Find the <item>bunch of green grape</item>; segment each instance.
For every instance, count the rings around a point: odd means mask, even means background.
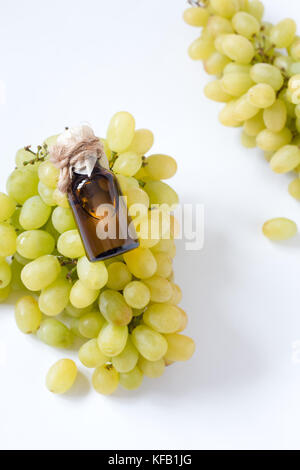
[[[189,25],[202,28],[201,35],[189,46],[189,54],[192,59],[203,61],[205,71],[216,78],[206,85],[204,92],[209,99],[225,104],[219,115],[220,122],[225,126],[242,128],[242,144],[248,148],[258,147],[264,151],[265,157],[273,171],[280,174],[295,172],[296,176],[289,185],[289,194],[300,201],[300,37],[296,35],[296,22],[292,19],[285,19],[274,25],[263,20],[264,6],[260,0],[202,0],[189,2],[195,5],[184,12],[184,19]],[[281,218],[268,221],[263,228],[265,235],[275,240],[281,240],[293,236],[297,230],[294,222]]]
[[[125,111],[114,115],[109,125],[106,139],[102,139],[111,168],[117,175],[140,238],[140,247],[123,255],[104,261],[92,263],[87,259],[66,195],[57,190],[59,172],[49,160],[48,148],[56,141],[57,136],[49,137],[35,153],[29,146],[16,153],[16,167],[7,180],[7,194],[0,193],[0,301],[6,301],[12,289],[18,293],[15,314],[16,324],[23,333],[36,335],[43,343],[56,348],[70,348],[77,336],[79,345],[78,358],[85,367],[93,369],[92,383],[96,391],[103,394],[112,394],[120,383],[125,389],[133,390],[140,386],[144,375],[153,378],[161,376],[166,366],[175,361],[186,361],[194,352],[194,341],[181,333],[187,325],[187,315],[178,305],[181,300],[181,289],[173,281],[174,236],[176,224],[173,215],[169,216],[168,234],[159,225],[154,238],[143,230],[143,220],[153,219],[155,225],[154,214],[161,210],[157,205],[164,204],[170,208],[178,203],[177,193],[163,181],[173,176],[177,168],[176,161],[170,156],[157,154],[144,157],[153,145],[153,133],[146,129],[136,130],[133,116]],[[47,386],[53,393],[64,393],[73,385],[77,374],[77,366],[72,359],[62,359],[51,367],[47,376]],[[134,209],[137,205],[145,210],[140,218]],[[162,217],[168,213],[165,208],[161,213]],[[158,210],[150,210],[153,203]]]

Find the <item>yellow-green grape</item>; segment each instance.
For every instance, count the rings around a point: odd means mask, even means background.
[[[81,280],[77,280],[71,289],[70,294],[70,301],[73,306],[80,309],[87,307],[95,302],[99,294],[99,290],[96,290],[88,288],[85,284],[83,284]]]
[[[236,100],[233,100],[228,103],[224,107],[219,114],[219,120],[224,126],[229,127],[240,127],[242,122],[235,118],[235,112]]]
[[[19,219],[20,223],[25,230],[32,230],[37,229],[43,226],[47,221],[51,213],[51,208],[44,203],[40,196],[33,196],[25,201],[21,211]]]
[[[220,35],[233,33],[233,30],[231,22],[227,19],[217,15],[213,15],[209,17],[207,24],[207,28],[206,28],[209,34],[210,34],[215,38],[219,36]]]
[[[142,383],[143,379],[143,374],[137,366],[130,371],[125,373],[120,373],[119,380],[120,385],[124,388],[128,390],[134,390],[140,387]]]
[[[135,131],[133,139],[128,149],[127,148],[127,152],[130,152],[135,153],[139,155],[144,155],[150,150],[153,145],[154,141],[154,137],[152,132],[150,130],[146,129],[139,129]]]
[[[9,264],[7,263],[5,259],[4,260],[0,260],[0,289],[7,287],[10,284],[12,276],[11,268]]]
[[[17,203],[22,205],[29,198],[38,194],[38,175],[27,167],[14,170],[8,178],[6,187],[8,195],[16,201]]]
[[[300,200],[300,178],[295,178],[289,185],[288,190],[291,196],[298,200]]]
[[[243,129],[246,134],[251,137],[255,137],[266,127],[265,125],[263,113],[262,111],[256,115],[252,118],[248,120],[244,123]]]
[[[231,101],[233,97],[229,94],[225,92],[223,88],[222,81],[218,79],[210,82],[205,86],[204,91],[205,96],[211,100],[218,102],[227,103]]]
[[[70,282],[65,279],[58,279],[41,291],[39,299],[39,307],[41,311],[45,314],[49,316],[55,316],[61,313],[66,307],[68,305],[71,286]]]
[[[278,150],[271,159],[270,164],[272,170],[277,173],[286,173],[292,170],[297,167],[300,163],[300,150],[298,146],[292,145],[286,145]]]
[[[176,192],[167,184],[161,181],[150,181],[146,183],[144,188],[150,199],[150,204],[166,204],[170,206],[176,206],[179,202],[178,196]]]
[[[188,53],[191,59],[196,60],[207,60],[210,56],[215,50],[214,43],[213,39],[210,37],[204,37],[202,36],[198,38],[189,46]]]
[[[76,228],[76,226],[74,218],[72,212],[70,208],[56,207],[53,212],[52,215],[52,222],[54,227],[60,234],[69,230],[77,229]]]
[[[93,311],[88,313],[87,313],[80,317],[78,324],[78,328],[79,332],[83,337],[88,338],[90,339],[95,338],[99,335],[101,329],[105,322],[104,318],[103,317],[100,313],[101,312]]]
[[[155,361],[149,361],[141,356],[140,355],[138,362],[138,367],[142,372],[144,375],[150,378],[158,378],[162,376],[165,370],[165,363],[163,359],[162,359]]]
[[[111,323],[118,326],[124,326],[130,323],[132,316],[132,310],[130,306],[126,302],[122,294],[114,290],[107,289],[100,294],[99,301],[99,307],[100,311],[106,320]]]
[[[107,135],[107,142],[111,150],[118,153],[125,151],[130,145],[134,137],[135,131],[135,121],[133,117],[130,113],[126,112],[117,112],[112,118],[109,124]]]
[[[60,273],[61,267],[56,257],[51,255],[45,255],[34,260],[25,265],[21,273],[21,277],[22,281],[26,288],[33,291],[37,291],[41,290],[45,288],[54,282]]]
[[[150,249],[155,253],[162,252],[166,253],[173,258],[175,257],[176,251],[176,247],[175,243],[173,239],[161,239],[155,246]]]
[[[249,0],[249,1],[246,8],[247,12],[251,14],[252,16],[256,17],[258,21],[261,21],[262,18],[264,13],[264,6],[260,0]]]
[[[256,115],[258,113],[260,109],[256,106],[250,103],[248,99],[248,95],[246,94],[239,98],[235,103],[233,110],[233,117],[238,121],[244,122],[245,121],[250,119]]]
[[[232,60],[237,62],[241,64],[245,64],[246,65],[250,63],[254,56],[254,49],[252,43],[248,39],[243,36],[236,34],[228,34],[223,37],[222,49],[225,55],[229,57]]]
[[[290,93],[290,97],[291,97],[290,101],[295,104],[297,105],[299,104],[300,88],[300,74],[296,74],[291,77],[288,83],[288,88],[287,93]]]
[[[295,37],[296,31],[296,24],[294,20],[288,18],[283,20],[273,27],[270,32],[270,40],[276,47],[281,48],[288,48],[292,43]]]
[[[24,148],[22,148],[18,150],[15,157],[15,163],[18,168],[23,168],[25,167],[24,163],[31,161],[34,157],[32,153]],[[31,166],[30,164],[29,167]]]
[[[298,37],[296,37],[293,42],[289,48],[289,52],[291,56],[291,58],[295,61],[299,61],[300,59],[300,38]]]
[[[38,184],[38,192],[40,197],[47,206],[54,206],[57,204],[56,203],[53,196],[55,190],[52,188],[50,188],[40,181]]]
[[[258,107],[259,108],[268,108],[273,105],[276,99],[276,95],[274,90],[270,85],[261,83],[251,87],[248,91],[248,99],[251,104]]]
[[[113,166],[113,170],[115,173],[130,177],[134,175],[138,172],[142,165],[142,158],[139,154],[131,152],[124,152],[126,153],[121,153],[116,160]]]
[[[237,0],[210,0],[210,4],[214,11],[219,15],[226,18],[232,18],[232,17],[239,9],[239,1]]]
[[[114,325],[110,323],[106,323],[102,328],[97,339],[99,348],[106,356],[111,357],[118,356],[124,349],[126,345],[128,336],[128,330],[127,326],[120,326]]]
[[[168,280],[162,277],[158,276],[154,276],[144,280],[144,282],[148,288],[150,292],[150,300],[153,302],[167,302],[171,300],[173,293],[172,285]]]
[[[63,256],[71,258],[78,258],[84,256],[85,254],[84,248],[79,234],[78,230],[70,230],[63,233],[60,236],[57,243],[57,249]]]
[[[133,211],[130,211],[131,206],[135,205],[140,205],[144,206],[148,208],[150,203],[148,194],[142,189],[140,188],[132,188],[126,193],[127,201],[127,206],[129,210],[129,215]]]
[[[62,359],[53,364],[49,370],[46,379],[46,385],[49,391],[56,394],[63,394],[67,392],[73,385],[76,379],[77,375],[77,367],[73,360],[67,359]]]
[[[232,20],[232,24],[235,31],[239,34],[249,39],[251,39],[254,34],[258,34],[260,29],[260,24],[258,20],[253,16],[246,12],[239,12],[234,15],[234,16]]]
[[[224,74],[230,73],[237,74],[246,73],[244,74],[249,74],[251,69],[251,65],[247,65],[239,64],[235,62],[230,62],[224,69]]]
[[[178,333],[184,331],[186,329],[188,322],[188,317],[186,313],[182,308],[178,307],[177,307],[179,310],[181,314],[181,322],[180,326],[176,332]]]
[[[159,154],[155,154],[148,157],[145,162],[145,170],[147,174],[151,179],[156,181],[164,179],[168,179],[174,176],[177,170],[177,164],[175,159],[167,155]]]
[[[285,127],[287,119],[287,110],[285,104],[281,99],[277,99],[273,105],[263,111],[263,118],[266,128],[274,132],[279,132]]]
[[[221,53],[217,51],[216,51],[211,54],[211,56],[205,61],[204,62],[204,68],[205,70],[208,74],[217,76],[221,75],[225,67],[231,61],[226,56]]]
[[[160,252],[162,253],[154,253],[154,256],[157,263],[157,269],[155,273],[156,275],[164,278],[168,278],[170,275],[172,271],[172,258],[166,253]]]
[[[107,288],[117,290],[123,290],[126,285],[131,281],[132,275],[129,270],[126,264],[122,262],[112,262],[107,268],[108,275]]]
[[[99,348],[97,343],[97,339],[93,338],[88,341],[81,346],[79,350],[78,355],[79,359],[84,366],[88,368],[95,368],[103,365],[108,362],[109,358],[103,354]]]
[[[42,314],[39,308],[38,303],[34,297],[30,296],[24,296],[18,300],[15,306],[15,319],[18,327],[22,332],[26,334],[35,333],[39,329],[42,319]]]
[[[111,395],[117,389],[119,382],[119,374],[111,364],[107,364],[96,368],[93,374],[92,379],[92,384],[95,390],[99,393],[105,395]]]
[[[57,189],[56,188],[53,192],[52,197],[54,203],[59,206],[65,208],[69,208],[69,203],[66,194],[62,193]]]
[[[279,132],[274,132],[268,129],[266,129],[260,132],[257,137],[257,146],[265,151],[276,151],[285,145],[287,145],[291,142],[292,138],[292,133],[288,128],[284,128]]]
[[[132,307],[136,309],[141,309],[145,307],[149,303],[150,299],[150,291],[148,287],[143,282],[139,281],[133,281],[125,286],[123,293],[126,303]]]
[[[246,148],[255,148],[256,146],[256,137],[250,136],[244,131],[243,131],[241,135],[241,141],[242,145]]]
[[[150,250],[151,249],[145,248],[140,247],[136,249],[124,254],[124,259],[130,272],[136,277],[141,279],[145,279],[151,277],[155,274],[157,267],[157,263],[155,258],[153,254]]]
[[[139,352],[142,356],[150,361],[156,361],[164,357],[167,351],[168,345],[166,340],[163,335],[144,325],[139,325],[133,330],[132,335],[132,340],[135,346]]]
[[[263,83],[268,84],[273,87],[276,92],[283,86],[284,80],[282,75],[279,69],[272,65],[265,63],[257,63],[251,68],[250,75],[252,79],[255,83]]]
[[[6,221],[11,217],[15,211],[16,207],[16,202],[9,196],[1,192],[0,195],[0,222],[2,222]]]
[[[68,327],[58,320],[54,318],[48,318],[41,321],[40,327],[37,332],[37,335],[40,340],[50,346],[60,348],[68,348],[72,345],[73,341],[73,336],[72,332],[68,328]]]
[[[59,170],[49,161],[43,161],[39,166],[38,171],[38,175],[41,182],[47,186],[51,188],[55,189],[57,186],[59,175]]]
[[[195,349],[195,344],[193,340],[189,337],[178,333],[170,334],[165,336],[167,341],[168,347],[167,351],[164,357],[168,361],[174,362],[177,361],[185,361],[190,359],[194,353]]]
[[[45,145],[49,148],[55,144],[56,144],[57,140],[57,139],[59,136],[59,134],[55,135],[50,136],[44,140],[43,145]]]
[[[174,305],[178,305],[181,302],[182,298],[182,292],[179,286],[173,282],[171,280],[170,282],[172,289],[172,295],[170,299],[167,302]]]
[[[20,255],[29,260],[35,259],[41,256],[49,254],[53,252],[55,245],[55,241],[53,237],[47,232],[43,230],[29,230],[21,233],[17,238],[17,251]]]
[[[8,285],[7,287],[0,289],[0,303],[4,302],[9,297],[11,290],[11,285]]]
[[[175,333],[180,329],[182,321],[182,315],[179,308],[173,305],[169,304],[161,304],[153,304],[149,306],[143,316],[144,323],[154,330],[158,331],[160,333]]]
[[[296,223],[289,219],[285,218],[276,218],[268,221],[264,223],[262,230],[264,235],[271,240],[276,241],[281,241],[289,239],[293,237],[297,234],[297,227]]]
[[[77,270],[78,276],[80,280],[84,285],[90,289],[96,290],[101,288],[106,285],[108,278],[108,274],[107,269],[103,261],[96,262],[92,263],[88,260],[86,255],[78,260],[77,266]]]
[[[184,20],[188,25],[197,27],[201,27],[206,26],[209,17],[209,13],[208,12],[205,8],[192,7],[185,10],[183,16]]]
[[[130,338],[131,337],[128,337],[126,345],[122,352],[118,355],[112,358],[112,363],[116,370],[121,373],[125,373],[130,371],[136,366],[139,356],[139,354],[137,350],[133,344]]]
[[[250,77],[248,73],[239,72],[241,73],[226,73],[221,80],[221,84],[224,91],[230,95],[233,96],[239,97],[248,91],[253,84],[253,82]]]
[[[124,175],[118,174],[117,175],[117,179],[120,185],[121,189],[124,194],[127,194],[130,189],[139,188],[139,184],[137,180],[133,177],[128,177]]]

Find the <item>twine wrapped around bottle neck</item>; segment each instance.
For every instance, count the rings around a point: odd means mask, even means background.
[[[107,160],[102,142],[94,134],[92,130],[89,126],[81,126],[77,128],[69,129],[59,137],[56,144],[49,148],[50,160],[60,171],[58,184],[58,188],[62,193],[66,193],[69,189],[72,181],[73,171],[77,171],[82,174],[90,175],[97,161],[97,160],[104,161],[104,167],[107,168]]]

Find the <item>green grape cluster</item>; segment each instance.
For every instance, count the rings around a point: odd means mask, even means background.
[[[181,300],[181,290],[173,279],[173,260],[176,251],[175,246],[176,221],[170,210],[178,201],[177,193],[163,180],[173,177],[177,169],[176,161],[168,155],[154,154],[146,157],[153,144],[153,133],[146,129],[135,129],[135,119],[128,112],[119,112],[112,117],[105,139],[101,139],[112,170],[117,176],[140,239],[140,247],[121,256],[93,263],[88,260],[66,196],[57,189],[59,172],[49,160],[48,148],[56,142],[57,136],[49,137],[35,152],[29,147],[19,150],[15,159],[16,167],[7,180],[7,194],[0,193],[0,301],[4,303],[12,289],[19,294],[15,309],[15,319],[18,327],[24,334],[34,334],[47,345],[58,348],[70,348],[77,337],[79,361],[86,367],[93,369],[92,383],[96,391],[103,394],[112,394],[120,383],[125,389],[133,390],[140,386],[144,375],[153,378],[161,376],[166,366],[176,361],[187,361],[194,353],[194,341],[181,333],[187,325],[187,315],[178,305]],[[46,381],[48,389],[55,393],[64,393],[73,385],[77,374],[77,365],[71,359],[62,359],[53,365],[48,373]],[[136,209],[137,205],[143,209],[141,217]],[[164,209],[152,205],[163,204]],[[149,234],[148,226],[155,230]]]
[[[206,72],[216,78],[206,85],[204,92],[209,99],[225,104],[219,115],[220,122],[225,126],[242,128],[241,141],[246,148],[258,147],[264,151],[265,157],[273,171],[280,174],[294,172],[296,176],[289,185],[289,194],[300,201],[300,37],[296,35],[296,22],[292,19],[285,19],[274,25],[263,20],[264,6],[260,0],[207,0],[189,3],[196,5],[184,11],[184,20],[189,25],[202,28],[201,35],[189,46],[189,56],[195,60],[202,60]],[[295,234],[295,223],[286,219],[274,219],[268,226],[268,230],[263,229],[264,234],[270,238],[280,240],[288,238]]]

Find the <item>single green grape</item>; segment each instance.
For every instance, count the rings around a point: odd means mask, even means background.
[[[51,366],[47,374],[46,381],[46,385],[49,391],[56,394],[63,394],[67,392],[73,385],[76,379],[77,375],[77,367],[73,360],[67,359],[61,359]]]
[[[47,318],[42,321],[38,330],[37,335],[40,340],[50,346],[60,348],[68,348],[72,345],[74,338],[72,332],[68,328],[68,327],[58,320],[54,318]]]
[[[84,366],[88,368],[96,368],[103,365],[109,361],[109,358],[102,353],[98,346],[97,339],[93,338],[88,341],[81,346],[79,350],[78,355],[79,359]]]
[[[39,306],[41,311],[46,315],[51,316],[55,316],[61,313],[65,309],[68,304],[69,300],[69,296],[71,288],[71,285],[69,281],[65,279],[56,279],[54,282],[42,290],[39,299]]]
[[[55,241],[53,237],[46,231],[42,230],[28,230],[30,231],[25,231],[20,234],[17,239],[17,252],[22,256],[28,260],[32,260],[44,255],[50,254],[53,252],[55,245]]]
[[[101,394],[108,395],[112,394],[117,388],[119,383],[119,374],[111,364],[105,364],[107,365],[102,365],[96,368],[93,374],[92,379],[92,383],[93,387],[97,392]]]
[[[24,296],[18,300],[15,306],[15,319],[18,327],[22,332],[26,334],[35,333],[39,329],[42,319],[42,314],[39,308],[38,303],[34,297],[30,296]]]

